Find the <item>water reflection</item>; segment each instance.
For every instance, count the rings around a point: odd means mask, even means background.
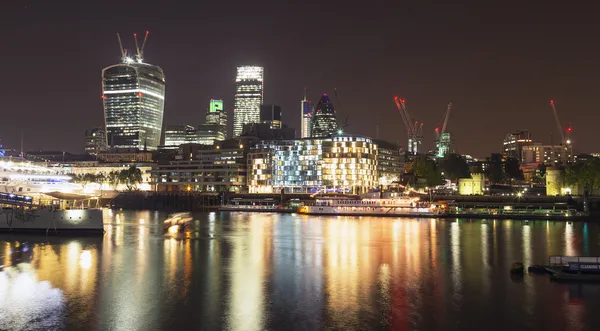
[[[225,213],[195,214],[195,236],[191,239],[176,240],[162,235],[162,222],[167,215],[153,212],[106,211],[106,233],[103,237],[71,238],[0,235],[0,244],[0,329],[18,328],[28,322],[41,329],[71,329],[89,325],[89,330],[196,329],[223,329],[238,330],[295,329],[464,329],[465,325],[501,325],[503,329],[543,328],[548,329],[586,328],[600,320],[589,308],[600,305],[600,287],[580,286],[575,288],[549,282],[547,276],[526,276],[518,283],[512,282],[507,270],[512,262],[523,261],[526,265],[546,262],[549,255],[576,254],[600,255],[600,248],[589,238],[599,238],[600,232],[598,225],[581,223],[501,221],[326,217],[310,217],[297,215]],[[491,310],[500,312],[497,317],[490,315]],[[26,305],[25,313],[17,314]]]

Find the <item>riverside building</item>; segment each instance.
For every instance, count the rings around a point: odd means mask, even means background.
[[[363,193],[378,185],[378,147],[370,138],[359,136],[350,136],[346,135],[320,139],[316,138],[311,139],[262,141],[258,142],[248,153],[248,189],[250,193],[270,193],[282,190],[289,193],[298,192],[337,191],[349,193]]]

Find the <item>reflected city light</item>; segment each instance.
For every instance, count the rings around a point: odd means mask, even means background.
[[[89,250],[85,250],[81,252],[80,259],[80,267],[87,270],[88,269],[90,269],[92,265],[92,260],[91,253]]]

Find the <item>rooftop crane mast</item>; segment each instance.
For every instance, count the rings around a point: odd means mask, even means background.
[[[117,33],[117,36],[121,53],[121,60],[124,62],[126,62],[127,56],[127,52],[123,47],[121,38],[119,33]]]
[[[409,153],[416,155],[421,144],[423,139],[423,123],[419,123],[418,121],[413,122],[407,109],[404,99],[401,99],[396,96],[395,95],[394,100],[397,108],[401,116],[407,130],[408,142],[407,148]]]
[[[134,37],[136,48],[136,58],[137,62],[142,63],[144,59],[143,54],[144,48],[149,35],[149,31],[146,31],[146,33],[141,46],[140,48],[137,37],[137,33],[134,33]]]

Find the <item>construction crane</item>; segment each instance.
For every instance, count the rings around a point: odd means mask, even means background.
[[[121,60],[124,62],[126,62],[127,58],[127,50],[123,48],[122,41],[119,33],[117,33],[117,36],[121,53]]]
[[[417,120],[413,122],[407,109],[404,99],[400,99],[398,96],[394,96],[394,100],[397,108],[405,125],[407,133],[408,140],[407,149],[410,154],[416,155],[423,140],[423,123],[419,123]]]
[[[449,120],[450,114],[452,107],[451,101],[447,106],[446,111],[442,120],[440,124],[435,128],[436,140],[435,146],[436,148],[435,152],[437,158],[442,158],[446,156],[451,152],[451,138],[450,133],[446,132],[447,125]]]
[[[570,138],[570,134],[572,130],[569,123],[569,125],[566,131],[567,131],[568,138],[565,137],[565,133],[559,119],[557,111],[554,102],[554,100],[550,100],[550,104],[553,111],[554,118],[557,129],[560,135],[561,141],[560,140],[561,150],[561,160],[568,163],[572,154],[572,143]]]
[[[436,139],[439,140],[441,135],[446,132],[446,128],[448,123],[449,118],[452,107],[452,103],[450,102],[447,106],[447,108],[444,116],[441,123],[441,130],[439,125],[437,128],[436,126],[435,131],[436,135]]]
[[[556,125],[561,138],[561,145],[565,145],[566,141],[565,142],[565,137],[562,126],[559,119],[556,108],[554,102],[554,100],[550,100],[550,104],[553,111],[555,122]]]
[[[137,53],[136,54],[136,59],[138,63],[142,63],[144,59],[143,54],[145,46],[147,40],[149,35],[149,31],[146,31],[146,33],[142,43],[141,48],[139,45],[136,32],[135,34],[134,32],[134,37],[136,48]]]

